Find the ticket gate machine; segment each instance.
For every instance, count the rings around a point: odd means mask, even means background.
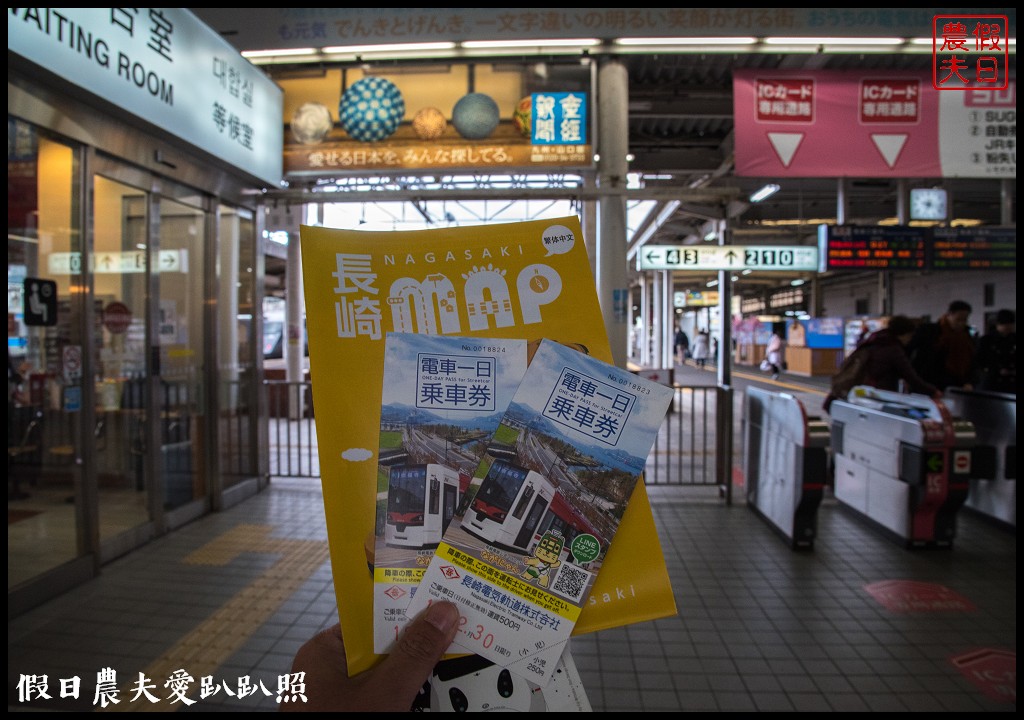
[[[943,402],[955,416],[968,420],[974,425],[980,446],[975,451],[968,494],[964,507],[1010,529],[1016,529],[1016,395],[1001,393],[950,388],[945,393]],[[988,463],[979,463],[978,449],[991,450]]]
[[[827,471],[827,450],[829,442],[829,427],[820,417],[808,417],[801,401],[791,395],[751,387],[746,390],[745,456],[744,460],[748,507],[772,525],[789,543],[792,549],[812,549],[817,529],[817,510],[821,502]]]
[[[974,425],[968,421],[955,420],[946,406],[924,395],[904,394],[857,385],[844,400],[836,400],[831,406],[831,438],[835,476],[835,497],[841,504],[894,536],[908,547],[951,547],[956,533],[956,514],[967,497],[975,435]]]

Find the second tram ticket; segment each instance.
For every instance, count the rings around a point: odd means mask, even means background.
[[[592,587],[672,399],[672,389],[586,355],[584,351],[546,339],[540,343],[424,575],[407,611],[411,618],[433,600],[451,600],[461,608],[461,626],[452,651],[470,651],[542,686],[550,679]]]

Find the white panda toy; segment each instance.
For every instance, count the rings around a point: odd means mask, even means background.
[[[444,661],[437,665],[430,680],[431,692],[430,710],[436,712],[537,712],[547,710],[541,688],[479,656],[473,655]]]

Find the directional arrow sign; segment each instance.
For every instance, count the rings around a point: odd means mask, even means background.
[[[637,254],[637,270],[740,270],[747,269],[767,271],[799,271],[814,272],[818,270],[818,248],[813,246],[742,246],[738,245],[716,246],[643,246]]]
[[[141,250],[115,252],[100,252],[93,255],[93,271],[97,274],[116,274],[143,273],[146,269],[146,250]],[[159,250],[156,272],[188,272],[188,254],[185,249]],[[81,253],[50,253],[48,267],[51,274],[70,274],[82,272]]]

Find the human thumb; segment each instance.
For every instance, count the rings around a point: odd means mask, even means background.
[[[405,627],[390,654],[373,670],[375,679],[380,678],[386,682],[388,693],[402,709],[409,709],[423,685],[454,639],[458,628],[459,613],[457,608],[452,602],[434,602],[425,609]]]

